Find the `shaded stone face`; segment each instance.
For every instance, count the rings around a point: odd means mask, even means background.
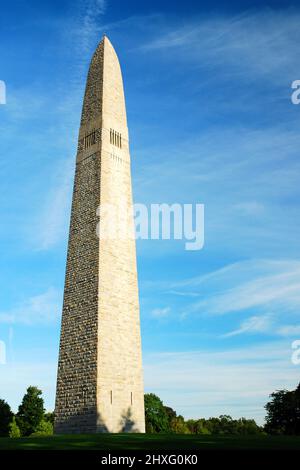
[[[102,205],[132,205],[130,158],[125,104],[122,77],[118,58],[109,40],[104,36],[92,59],[88,75],[79,134],[68,249],[59,357],[55,414],[55,433],[113,432],[145,432],[140,328],[135,240],[130,236],[119,239],[99,238],[96,230],[98,222],[101,229],[110,213],[97,216],[97,206]],[[133,218],[127,219],[128,233],[133,229]]]

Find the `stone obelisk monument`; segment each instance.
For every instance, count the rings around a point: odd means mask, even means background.
[[[104,36],[93,55],[88,74],[80,126],[68,248],[58,370],[55,415],[55,433],[133,432],[145,432],[145,427],[139,309],[135,242],[134,237],[125,235],[121,237],[101,236],[102,227],[111,222],[109,209],[102,213],[102,207],[132,206],[131,172],[128,133],[122,77],[118,57],[108,38]],[[133,228],[133,217],[126,217],[126,221],[129,235]]]

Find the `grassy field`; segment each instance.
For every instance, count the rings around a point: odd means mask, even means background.
[[[300,437],[276,436],[214,436],[180,435],[154,435],[132,434],[94,434],[92,435],[65,435],[46,437],[18,438],[19,439],[0,438],[0,450],[103,450],[108,451],[131,450],[181,450],[192,449],[196,450],[233,449],[253,449],[257,450],[261,449],[272,450],[300,450]]]

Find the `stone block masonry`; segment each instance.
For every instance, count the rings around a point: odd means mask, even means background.
[[[97,48],[91,62],[87,80],[79,134],[68,249],[61,331],[55,412],[55,433],[120,432],[145,432],[139,307],[135,240],[131,238],[118,240],[99,239],[96,232],[98,222],[97,207],[101,204],[132,204],[130,157],[125,103],[121,71],[116,53],[108,38],[104,37]],[[133,230],[133,219],[127,222]],[[100,228],[105,221],[100,218]]]

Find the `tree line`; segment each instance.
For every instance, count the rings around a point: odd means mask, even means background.
[[[234,419],[228,415],[223,415],[216,417],[184,420],[183,416],[177,414],[172,408],[165,406],[160,398],[154,394],[150,393],[145,395],[145,406],[146,428],[146,433],[170,433],[193,434],[249,435],[262,434],[300,435],[300,383],[294,391],[282,390],[276,391],[270,395],[270,401],[265,405],[266,413],[266,422],[264,426],[258,426],[254,419],[245,419],[247,418]]]
[[[294,435],[300,435],[300,383],[294,391],[282,390],[276,391],[270,395],[270,400],[265,407],[267,413],[265,426],[258,426],[254,419],[239,418],[235,419],[228,415],[223,415],[216,417],[185,420],[183,416],[179,415],[171,407],[165,406],[160,398],[153,393],[145,394],[145,409],[146,429],[147,433],[209,434],[216,435],[252,435],[266,433],[271,434]],[[34,386],[28,387],[16,414],[13,413],[8,403],[0,398],[0,437],[44,436],[53,435],[54,413],[46,413],[41,390]]]
[[[177,415],[176,411],[169,407],[164,405],[160,398],[154,394],[150,393],[145,395],[145,406],[146,428],[146,433],[163,433],[196,434],[211,435],[209,434],[248,435],[260,434],[264,432],[263,428],[257,425],[254,419],[245,419],[247,418],[234,419],[228,415],[222,415],[219,417],[192,419],[185,420],[182,415]]]

